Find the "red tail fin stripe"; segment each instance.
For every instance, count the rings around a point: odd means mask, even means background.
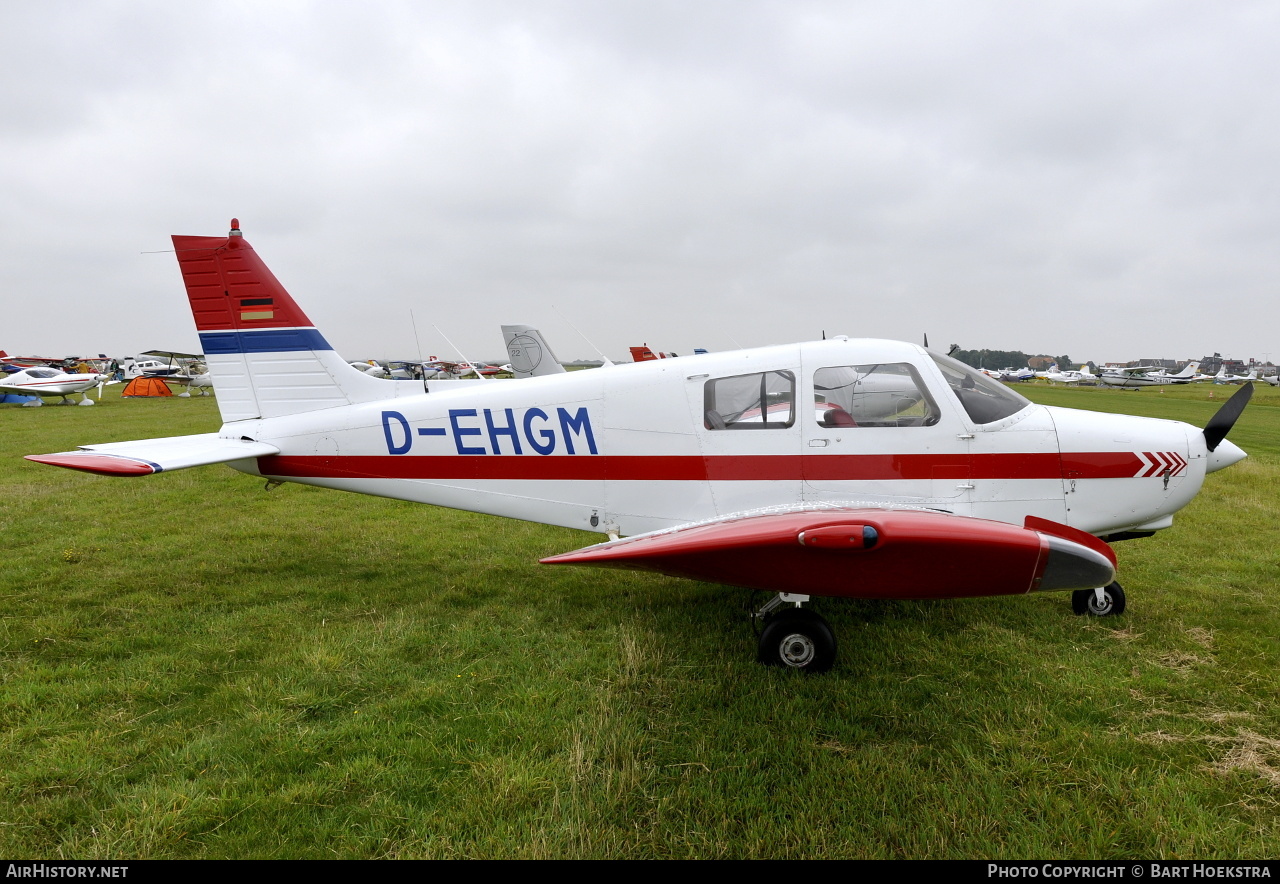
[[[257,330],[307,327],[313,324],[249,244],[241,237],[172,236],[198,332]]]

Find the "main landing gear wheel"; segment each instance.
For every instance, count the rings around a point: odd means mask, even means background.
[[[821,616],[801,608],[788,608],[770,616],[759,638],[759,661],[765,664],[797,669],[807,672],[824,672],[830,669],[835,661],[837,647],[833,631]]]
[[[1113,582],[1099,590],[1090,589],[1073,591],[1072,596],[1072,608],[1074,613],[1078,615],[1088,614],[1094,616],[1110,616],[1122,614],[1125,610],[1126,600],[1123,589],[1118,582]]]

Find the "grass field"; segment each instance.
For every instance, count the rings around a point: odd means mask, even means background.
[[[265,491],[260,481],[221,467],[115,480],[30,464],[19,455],[67,450],[78,444],[211,431],[219,425],[213,400],[122,400],[109,393],[98,408],[0,406],[0,530],[5,538],[0,600],[0,856],[52,858],[398,857],[1267,858],[1280,854],[1280,589],[1276,508],[1280,500],[1280,391],[1262,387],[1230,437],[1252,457],[1209,478],[1200,497],[1157,537],[1117,545],[1129,612],[1115,619],[1073,617],[1068,594],[941,602],[817,601],[842,644],[835,670],[814,678],[757,666],[742,590],[625,572],[542,568],[536,559],[593,541],[577,532],[293,485]],[[1230,391],[1202,385],[1159,393],[1028,387],[1028,396],[1049,404],[1172,417],[1202,425]]]

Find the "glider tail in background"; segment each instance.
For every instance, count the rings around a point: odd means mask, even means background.
[[[530,325],[502,325],[501,329],[507,349],[513,374],[517,378],[525,378],[564,373],[565,369],[558,360],[539,330]]]
[[[209,371],[218,393],[218,402],[224,422],[277,417],[393,397],[385,382],[366,375],[349,366],[332,348],[241,234],[236,218],[227,237],[173,236],[173,242]]]

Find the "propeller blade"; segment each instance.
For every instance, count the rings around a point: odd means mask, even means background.
[[[1224,439],[1245,408],[1253,393],[1253,384],[1245,384],[1213,415],[1203,430],[1208,451],[1213,452]]]

